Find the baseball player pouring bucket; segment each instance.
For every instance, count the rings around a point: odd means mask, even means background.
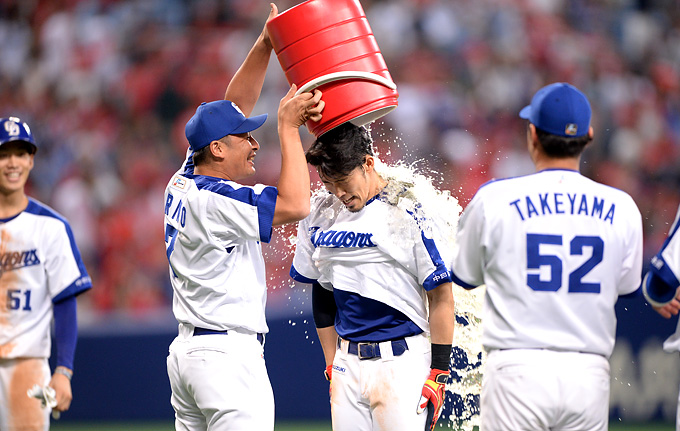
[[[178,335],[170,346],[167,363],[177,430],[244,430],[272,431],[274,427],[274,399],[264,360],[264,338],[268,328],[265,317],[266,279],[261,243],[270,241],[274,226],[301,220],[309,213],[310,181],[298,128],[307,120],[319,120],[324,106],[320,92],[295,95],[296,87],[292,86],[280,103],[278,117],[281,158],[281,171],[277,187],[260,184],[249,186],[238,183],[255,173],[255,157],[261,146],[253,135],[266,119],[266,114],[249,117],[260,94],[272,48],[267,33],[264,29],[225,91],[225,99],[201,104],[186,125],[185,132],[190,147],[185,165],[170,179],[165,192],[165,242],[173,293],[173,312],[179,324]],[[269,19],[278,13],[273,3]]]

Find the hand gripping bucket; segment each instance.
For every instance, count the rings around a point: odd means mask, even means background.
[[[319,88],[326,103],[321,122],[307,121],[306,126],[317,137],[340,124],[350,121],[357,126],[367,124],[387,114],[397,106],[398,94],[359,0],[308,0],[281,13],[266,24],[275,53],[290,85],[296,83],[299,93]]]

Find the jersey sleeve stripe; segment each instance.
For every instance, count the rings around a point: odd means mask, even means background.
[[[80,273],[80,276],[64,289],[53,299],[53,303],[61,301],[70,296],[75,296],[91,288],[92,286],[91,279],[86,269],[77,245],[71,228],[67,220],[62,216],[51,208],[29,198],[29,204],[26,211],[39,216],[51,217],[60,221],[64,224],[65,230],[68,237],[73,258],[77,265]]]
[[[90,277],[86,275],[87,276],[82,276],[77,279],[66,288],[53,298],[52,302],[57,303],[62,301],[70,297],[74,297],[90,289],[92,285]]]
[[[435,266],[435,270],[429,275],[423,284],[423,287],[428,291],[432,290],[441,284],[453,281],[450,276],[449,271],[446,267],[434,240],[426,237],[425,234],[421,230],[421,238],[432,262]]]
[[[227,198],[233,199],[246,204],[254,206],[257,205],[258,195],[252,187],[243,186],[237,188],[225,180],[217,179],[213,177],[197,176],[190,175],[186,177],[193,179],[196,185],[199,190],[204,190],[215,193]]]
[[[660,252],[653,261],[655,263],[650,266],[650,271],[664,283],[675,289],[680,286],[680,282],[663,257]]]
[[[452,270],[450,274],[451,275],[452,281],[456,284],[468,290],[478,287],[477,285],[470,284],[465,282],[458,277]]]
[[[297,271],[294,266],[291,266],[290,273],[290,277],[299,282],[307,284],[312,284],[317,281],[314,279],[308,278],[304,276]]]
[[[668,247],[672,241],[677,240],[677,238],[674,238],[677,232],[680,225],[679,219],[680,217],[680,208],[677,214],[669,233],[657,255],[659,257],[661,257],[663,253]],[[665,263],[664,261],[664,266],[666,266]]]
[[[643,281],[643,290],[645,298],[653,305],[660,306],[667,304],[674,299],[677,287],[677,282],[673,285],[666,283],[658,274],[653,271],[650,271]]]
[[[254,188],[245,186],[236,188],[227,182],[223,180],[216,181],[214,178],[197,176],[190,176],[195,182],[199,190],[206,190],[237,201],[253,206],[257,207],[260,238],[260,242],[269,243],[271,239],[273,231],[273,221],[274,213],[278,192],[275,186],[265,186],[259,194]]]
[[[258,219],[260,236],[260,240],[265,243],[269,243],[271,239],[273,231],[273,221],[278,192],[276,188],[271,186],[265,188],[260,195],[257,206],[258,210]]]

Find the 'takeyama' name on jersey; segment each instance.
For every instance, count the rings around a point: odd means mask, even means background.
[[[559,214],[579,215],[588,216],[614,224],[615,204],[597,196],[589,196],[585,194],[577,194],[553,192],[533,195],[527,195],[512,201],[508,204],[515,208],[518,215],[522,221],[533,217],[546,215]]]

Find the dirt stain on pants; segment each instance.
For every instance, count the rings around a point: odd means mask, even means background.
[[[13,372],[11,372],[9,382],[5,382],[9,404],[8,431],[43,431],[46,427],[46,416],[45,411],[41,406],[40,401],[34,398],[29,398],[27,392],[34,384],[44,385],[45,379],[43,372],[44,359],[40,358],[27,358],[14,360]]]

